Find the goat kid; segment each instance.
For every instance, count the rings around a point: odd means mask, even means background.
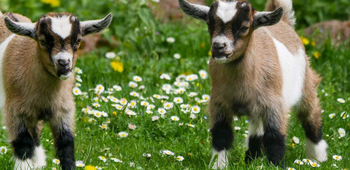
[[[213,166],[214,169],[227,167],[228,161],[227,154],[232,145],[233,139],[232,121],[233,115],[242,116],[247,116],[249,120],[248,148],[246,152],[245,161],[248,162],[262,155],[262,149],[271,163],[283,166],[283,158],[286,148],[285,141],[287,129],[288,113],[293,106],[305,131],[307,156],[315,161],[327,161],[327,144],[322,138],[322,127],[321,110],[317,96],[317,87],[321,79],[310,67],[308,58],[301,40],[293,28],[295,21],[291,0],[270,0],[266,5],[266,11],[260,12],[255,10],[250,3],[243,0],[222,0],[216,1],[209,7],[190,3],[185,0],[179,0],[180,6],[185,13],[195,18],[203,20],[207,23],[210,36],[212,57],[210,61],[209,68],[212,81],[211,99],[209,108],[213,153],[212,160],[218,153],[218,157]]]
[[[40,144],[40,135],[43,121],[48,122],[52,131],[54,138],[56,154],[60,161],[63,170],[75,169],[74,142],[74,124],[75,104],[73,99],[72,90],[74,82],[73,70],[78,56],[77,51],[79,47],[82,37],[89,34],[98,32],[108,27],[112,19],[112,13],[100,20],[79,21],[77,17],[68,13],[49,13],[42,16],[36,23],[32,23],[28,18],[18,14],[6,13],[0,17],[0,72],[0,108],[4,107],[4,121],[9,133],[10,139],[15,159],[15,165],[14,169],[20,169],[24,170],[42,167],[46,165],[44,150]]]

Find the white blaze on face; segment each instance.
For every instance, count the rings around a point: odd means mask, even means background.
[[[51,25],[52,29],[53,32],[58,35],[63,39],[67,38],[71,33],[72,25],[70,22],[70,16],[63,15],[65,16],[54,18],[50,17],[51,21]]]
[[[230,2],[226,2],[218,1],[218,8],[216,12],[216,15],[225,23],[226,23],[231,20],[232,20],[234,16],[235,16],[237,12],[237,8],[236,7],[237,1]]]

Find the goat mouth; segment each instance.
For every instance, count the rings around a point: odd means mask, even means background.
[[[214,56],[213,54],[213,58],[217,63],[221,64],[229,62],[230,59],[233,53],[232,51],[231,53],[227,53],[216,55]]]

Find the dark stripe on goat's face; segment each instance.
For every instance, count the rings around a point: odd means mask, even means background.
[[[73,50],[73,52],[74,54],[77,50],[79,46],[79,44],[77,42],[79,38],[81,41],[82,35],[81,37],[81,32],[80,21],[76,18],[78,17],[73,16],[71,17],[75,17],[74,21],[72,23],[72,29],[70,43]],[[74,55],[73,56],[74,58]]]
[[[44,15],[39,21],[38,25],[39,29],[39,33],[38,37],[45,37],[46,47],[47,52],[51,60],[52,56],[52,52],[55,45],[55,40],[53,34],[52,36],[50,20]],[[39,38],[39,42],[40,44],[40,40]]]
[[[218,1],[217,1],[212,4],[208,16],[208,28],[211,38],[213,39],[217,36],[221,34],[225,35],[228,38],[234,42],[234,45],[241,38],[240,33],[239,31],[242,26],[243,22],[250,22],[251,18],[251,13],[250,13],[252,9],[250,4],[248,2],[238,2],[236,6],[237,12],[233,18],[229,21],[225,23],[217,16],[218,4],[219,6]],[[245,3],[246,4],[242,6],[243,3]]]

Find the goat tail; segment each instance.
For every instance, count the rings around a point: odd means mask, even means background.
[[[295,11],[294,13],[293,7],[292,0],[268,0],[267,4],[266,2],[265,10],[268,11],[273,11],[278,8],[281,7],[283,8],[284,12],[282,17],[282,21],[286,22],[286,23],[292,27],[294,27],[295,23],[296,23],[296,19],[294,15]]]

